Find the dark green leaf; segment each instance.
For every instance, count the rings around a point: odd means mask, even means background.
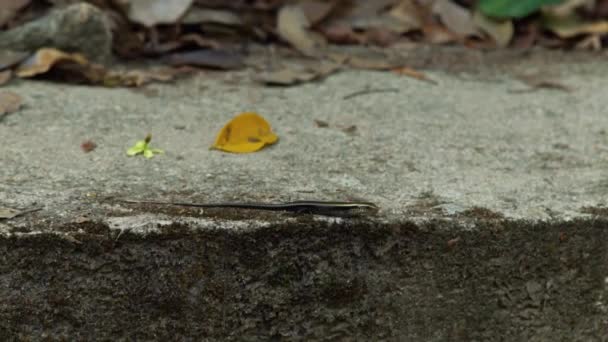
[[[558,4],[564,1],[562,0],[478,0],[478,9],[484,14],[490,17],[502,19],[517,18],[522,18],[531,14],[538,10],[540,6]]]

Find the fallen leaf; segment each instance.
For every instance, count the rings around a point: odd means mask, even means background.
[[[3,70],[5,71],[0,71],[0,86],[4,85],[5,84],[12,79],[12,70]]]
[[[246,112],[238,115],[225,125],[219,133],[212,147],[219,150],[236,153],[248,153],[258,151],[267,145],[274,144],[279,138],[272,132],[270,124],[262,117],[256,113],[252,112]]]
[[[156,154],[162,154],[165,152],[160,149],[152,148],[149,146],[152,136],[148,133],[144,140],[138,141],[130,148],[126,152],[128,156],[142,155],[148,159],[152,158]]]
[[[267,72],[262,74],[255,79],[258,81],[270,85],[274,85],[287,86],[321,79],[339,70],[341,65],[333,63],[321,63],[315,66],[299,67],[288,67],[275,71]]]
[[[394,17],[387,14],[386,11],[390,8],[395,7],[400,0],[376,0],[372,1],[366,0],[356,0],[347,2],[336,11],[336,15],[339,19],[336,20],[335,24],[346,25],[356,30],[367,30],[371,28],[381,28],[393,30],[398,33],[403,33],[408,30],[407,26],[403,26],[403,22]]]
[[[408,76],[414,78],[434,84],[437,84],[437,82],[431,79],[430,79],[423,73],[407,67],[403,66],[392,70],[395,74]]]
[[[81,149],[86,153],[93,151],[97,146],[94,142],[90,140],[85,140],[81,145]]]
[[[376,45],[382,47],[388,47],[401,38],[400,34],[394,32],[383,28],[371,28],[366,31],[364,36],[366,43]]]
[[[147,70],[134,70],[123,72],[116,72],[108,71],[103,78],[103,85],[109,87],[119,86],[140,87],[153,81],[160,82],[168,82],[174,79],[178,72],[164,69],[151,69]]]
[[[322,28],[322,32],[325,38],[330,42],[338,44],[361,44],[365,42],[365,35],[361,33],[354,31],[350,26],[337,24],[339,25],[329,25]]]
[[[219,50],[221,46],[216,40],[203,37],[203,36],[197,33],[189,33],[180,36],[175,40],[147,46],[144,49],[147,54],[154,55],[158,55],[165,54],[168,52],[193,46],[199,48],[211,49],[215,50]]]
[[[475,11],[473,18],[474,22],[479,28],[490,36],[496,43],[500,47],[506,47],[509,43],[513,37],[514,29],[513,24],[511,20],[505,20],[499,21],[488,17],[479,11]]]
[[[26,78],[31,77],[48,72],[52,67],[61,63],[72,64],[76,64],[82,66],[90,64],[83,55],[75,53],[73,54],[63,52],[53,48],[41,48],[34,54],[20,63],[16,71],[16,75],[19,77]]]
[[[21,213],[21,211],[14,209],[10,208],[0,207],[0,219],[8,219],[13,218],[17,216]]]
[[[479,36],[480,34],[473,21],[473,17],[469,10],[449,0],[437,0],[433,5],[432,12],[439,17],[442,23],[451,31],[462,36]]]
[[[197,7],[191,7],[180,21],[182,24],[197,24],[212,23],[230,26],[243,26],[243,22],[240,16],[230,11],[219,9],[214,9]]]
[[[567,17],[558,17],[546,15],[543,16],[542,25],[562,39],[566,39],[581,35],[590,34],[598,34],[602,35],[608,33],[608,21],[585,22],[575,14]]]
[[[166,68],[160,69],[117,71],[109,70],[102,65],[89,62],[85,57],[79,54],[69,54],[53,48],[44,48],[39,50],[33,55],[21,63],[16,70],[16,75],[23,78],[33,77],[43,75],[54,80],[66,81],[72,83],[82,83],[112,87],[122,86],[129,87],[138,87],[153,81],[157,81],[164,82],[172,80],[176,75],[184,72],[183,70]]]
[[[299,5],[311,26],[313,26],[325,19],[332,11],[337,5],[338,1],[329,1],[311,0],[299,2]]]
[[[540,10],[543,14],[547,14],[553,16],[561,17],[565,17],[573,15],[580,9],[584,8],[588,11],[594,11],[594,8],[596,0],[563,0],[552,4],[542,6]],[[596,18],[601,18],[602,16],[600,15]]]
[[[41,209],[42,208],[35,208],[23,210],[11,209],[13,208],[0,207],[0,219],[9,219],[28,213],[37,211]]]
[[[575,48],[581,50],[585,50],[600,51],[602,48],[602,40],[601,35],[597,34],[592,34],[585,38],[584,38],[579,42],[575,45]]]
[[[462,39],[459,36],[446,28],[441,24],[433,22],[428,22],[423,25],[422,31],[425,37],[425,41],[433,44],[443,44],[456,42]]]
[[[422,12],[419,4],[414,0],[402,0],[399,4],[395,6],[388,12],[388,16],[392,17],[400,21],[404,30],[405,31],[401,33],[409,32],[415,30],[419,30],[423,25],[424,21]]]
[[[194,0],[173,0],[169,1],[163,0],[128,0],[127,2],[129,6],[128,17],[133,21],[141,24],[147,27],[152,27],[158,24],[171,24],[176,23],[181,16],[184,15]]]
[[[14,18],[19,11],[30,3],[31,0],[0,0],[0,27],[5,25]]]
[[[16,111],[21,107],[22,103],[22,97],[17,94],[11,91],[2,91],[0,94],[0,119],[7,115]]]
[[[285,5],[280,10],[277,17],[277,32],[283,39],[291,44],[298,51],[307,56],[314,56],[318,53],[317,49],[327,44],[320,35],[312,33],[309,29],[311,25],[303,11],[302,8],[296,5]]]
[[[243,57],[239,54],[235,52],[223,50],[200,49],[192,51],[175,53],[169,55],[163,59],[164,62],[172,66],[189,65],[227,70],[241,68],[244,66]]]
[[[500,19],[517,18],[522,18],[531,14],[541,8],[541,6],[561,3],[564,0],[484,0],[479,0],[477,6],[478,6],[478,10],[486,16]]]

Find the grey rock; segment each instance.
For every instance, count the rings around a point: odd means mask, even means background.
[[[85,3],[78,3],[51,12],[42,18],[0,33],[0,49],[6,49],[26,51],[32,52],[43,47],[52,47],[71,52],[80,52],[92,60],[101,61],[107,60],[111,56],[112,46],[112,33],[109,20],[103,12],[95,6]]]

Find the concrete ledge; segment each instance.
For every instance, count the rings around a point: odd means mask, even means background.
[[[202,72],[179,82],[132,90],[71,86],[35,81],[20,81],[6,87],[23,97],[23,108],[0,120],[0,207],[39,210],[0,222],[0,340],[206,340],[515,341],[605,341],[608,334],[607,310],[608,242],[608,144],[606,102],[608,71],[604,59],[549,63],[541,54],[507,62],[496,70],[479,59],[468,60],[476,72],[427,71],[436,85],[386,72],[343,71],[319,82],[288,88],[267,88],[252,81],[257,71],[249,69],[235,73]],[[381,209],[377,216],[362,220],[235,210],[206,210],[118,203],[116,197],[194,202],[284,202],[298,200],[364,200],[376,203]],[[236,113],[254,110],[266,117],[280,138],[278,143],[256,154],[237,155],[208,150],[218,132]],[[516,75],[556,75],[572,92],[528,88]],[[125,151],[149,132],[153,134],[152,146],[167,152],[152,159],[126,156]],[[351,98],[347,95],[379,87],[399,90]],[[88,154],[80,144],[90,139],[99,146]],[[327,121],[328,127],[315,126],[315,120]],[[436,58],[432,53],[419,62]],[[447,53],[454,60],[463,55]]]
[[[544,341],[553,340],[588,341],[604,339],[608,332],[607,252],[608,220],[583,220],[549,224],[494,220],[477,220],[475,229],[441,220],[421,224],[407,223],[380,224],[372,221],[348,220],[341,223],[322,222],[302,215],[287,224],[238,232],[222,229],[203,229],[175,223],[145,235],[110,229],[107,225],[88,222],[58,228],[66,235],[47,233],[16,233],[0,238],[0,334],[4,339],[139,340],[178,340],[207,338],[211,340],[379,340],[471,341],[475,340]]]

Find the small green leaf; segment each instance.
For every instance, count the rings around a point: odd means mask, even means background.
[[[144,157],[148,159],[153,157],[156,154],[160,154],[164,153],[164,150],[152,148],[148,145],[151,140],[151,134],[148,134],[144,140],[138,141],[135,144],[135,145],[128,149],[126,153],[130,156],[134,156],[142,153]]]
[[[518,18],[523,18],[533,13],[545,5],[552,5],[561,3],[564,0],[478,0],[478,9],[484,14],[490,17],[501,19]]]
[[[127,155],[132,156],[143,153],[147,148],[147,143],[144,141],[137,141],[135,145],[127,150]]]

